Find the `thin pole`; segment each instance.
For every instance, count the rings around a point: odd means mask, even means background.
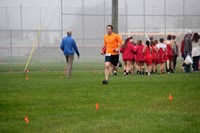
[[[146,21],[145,16],[145,0],[143,0],[143,8],[144,8],[143,12],[143,16],[144,22],[143,20],[144,32],[144,37],[146,32],[146,27],[145,26],[146,22],[144,21]]]
[[[63,5],[62,0],[61,1],[61,40],[63,37]]]
[[[106,14],[106,10],[105,12],[106,7],[105,0],[104,1],[104,28],[106,24],[105,25],[106,21],[106,16],[105,18]]]
[[[125,8],[126,12],[126,22],[125,27],[126,25],[125,29],[126,27],[126,34],[128,31],[128,7],[127,0],[125,0],[126,8],[125,6],[126,10]]]
[[[166,0],[165,1],[165,7],[164,5],[165,9],[164,12],[165,10],[164,23],[165,36],[166,38]]]
[[[83,14],[83,60],[85,57],[85,32],[84,34],[85,30],[84,25],[85,25],[84,20],[84,12],[85,14],[84,9],[84,0],[82,0],[82,8],[83,12],[82,10]]]
[[[8,28],[8,18],[7,7],[6,8],[6,31]]]
[[[112,24],[114,28],[113,32],[114,31],[116,33],[118,33],[118,0],[112,0]]]
[[[13,57],[12,48],[12,30],[10,30],[10,50],[11,54],[10,63],[11,68],[12,66],[12,55]]]
[[[31,58],[35,48],[37,40],[38,40],[40,33],[40,28],[39,30],[34,41],[34,43],[30,54],[28,60],[26,64],[26,66],[24,70],[24,72],[26,72]]]
[[[20,26],[21,30],[23,30],[23,21],[21,20],[23,20],[22,16],[23,18],[22,13],[22,4],[20,4],[20,23],[21,21]]]
[[[183,34],[185,34],[185,0],[183,0],[183,22],[182,20],[183,24],[182,22],[183,26]]]

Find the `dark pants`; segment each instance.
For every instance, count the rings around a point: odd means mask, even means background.
[[[185,73],[190,73],[190,64],[188,65],[189,64],[185,64]],[[186,58],[188,54],[191,58],[191,53],[185,53],[186,56],[184,57]],[[184,60],[185,60],[185,59],[184,58]]]
[[[177,57],[179,56],[175,55],[173,57],[173,66],[174,70],[175,70],[177,62]]]
[[[182,54],[183,61],[184,61],[186,57],[185,54]],[[184,64],[183,62],[182,67],[185,67],[185,63]]]
[[[185,73],[190,73],[190,65],[187,65],[186,63],[185,68]]]
[[[198,65],[200,56],[196,56],[194,57],[193,58],[193,65],[192,68],[193,66],[193,71],[198,71]]]

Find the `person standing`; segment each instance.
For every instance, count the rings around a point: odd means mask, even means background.
[[[193,64],[192,68],[193,66],[193,71],[196,72],[198,71],[198,65],[200,57],[200,43],[198,33],[194,33],[193,37],[192,38],[192,52]]]
[[[150,43],[147,39],[146,44],[146,45],[143,49],[143,53],[146,65],[146,75],[150,75],[151,70],[152,66],[152,53],[151,55],[152,51],[152,46],[151,48]]]
[[[160,66],[160,74],[164,74],[164,65],[166,58],[165,56],[166,52],[166,45],[164,43],[164,39],[162,38],[160,38],[160,43],[156,45],[156,47],[158,50],[158,58]]]
[[[166,47],[166,66],[167,74],[171,73],[170,72],[170,71],[173,72],[172,63],[172,39],[171,41],[172,37],[173,36],[169,35],[167,37],[166,43],[165,41]]]
[[[103,80],[103,84],[108,84],[108,80],[110,68],[111,65],[113,65],[114,75],[116,75],[116,71],[119,60],[119,52],[120,48],[123,44],[123,42],[121,38],[120,39],[119,35],[113,32],[113,26],[111,25],[107,25],[106,27],[107,33],[104,37],[104,44],[102,49],[105,48],[106,48],[105,61],[105,80]],[[101,54],[103,54],[103,51],[101,51]]]
[[[156,73],[156,68],[157,70],[156,64],[156,60],[157,56],[156,58],[157,53],[155,43],[155,41],[151,41],[151,46],[152,52],[151,50],[152,64],[152,73]]]
[[[67,30],[67,36],[62,39],[62,42],[60,47],[64,54],[66,59],[67,65],[66,77],[69,79],[71,78],[71,73],[74,59],[74,55],[75,51],[79,59],[80,56],[79,51],[78,49],[75,41],[72,37],[72,32],[71,30]]]
[[[186,33],[181,43],[181,51],[180,49],[181,53],[181,57],[183,58],[182,68],[184,72],[185,70],[185,65],[184,61],[186,57],[185,52],[184,54],[184,49],[185,39],[187,35]]]
[[[122,52],[122,58],[124,62],[124,75],[125,77],[128,76],[129,73],[131,69],[131,63],[133,58],[134,46],[131,44],[130,39],[131,38],[127,38],[125,41],[125,43],[120,49],[121,54]]]
[[[138,67],[138,72],[137,73],[141,75],[142,74],[144,74],[144,70],[142,69],[144,66],[145,59],[144,58],[143,50],[145,46],[142,44],[142,40],[138,40],[137,42],[137,46],[135,48],[135,55],[136,53],[135,57],[136,63]]]
[[[192,52],[192,42],[191,41],[192,31],[188,31],[184,40],[184,52],[185,56],[189,55],[191,58]],[[187,64],[185,66],[185,73],[189,73],[190,71],[190,66],[191,65]]]
[[[172,37],[172,43],[173,41],[172,48],[172,54],[173,62],[173,66],[174,70],[175,70],[177,62],[177,58],[179,54],[179,51],[178,46],[176,41],[176,37],[174,34]]]

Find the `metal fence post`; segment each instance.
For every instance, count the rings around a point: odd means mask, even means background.
[[[10,30],[10,70],[12,70],[12,64],[13,54],[12,51],[13,53],[12,48],[13,50],[12,45],[12,30]]]

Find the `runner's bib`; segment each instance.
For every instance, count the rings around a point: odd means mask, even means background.
[[[110,53],[106,53],[106,56],[111,56],[111,54]]]

